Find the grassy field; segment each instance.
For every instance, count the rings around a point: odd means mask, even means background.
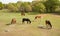
[[[0,13],[0,36],[60,36],[60,15],[48,14],[40,14],[32,15],[26,14],[26,16],[21,16],[20,13]],[[49,30],[47,29],[42,29],[37,27],[40,25],[46,26],[45,25],[45,20],[48,19],[51,21],[51,22],[53,26],[53,28]],[[26,17],[30,19],[31,19],[32,23],[30,24],[25,24],[27,23],[23,24],[22,24],[21,20],[22,22],[22,18],[23,18]],[[5,25],[10,23],[12,18],[16,18],[17,22],[16,24],[9,25]],[[40,19],[38,19],[33,22],[34,18],[36,15],[41,15],[43,17]],[[8,30],[8,32],[5,31]]]

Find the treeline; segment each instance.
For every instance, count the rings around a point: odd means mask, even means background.
[[[60,1],[58,0],[45,0],[47,1],[41,0],[43,1],[39,1],[27,2],[23,2],[19,1],[16,3],[3,4],[2,3],[1,1],[0,4],[0,10],[5,9],[7,9],[11,12],[38,12],[42,13],[49,12],[60,12]]]

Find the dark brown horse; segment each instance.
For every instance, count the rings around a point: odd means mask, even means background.
[[[49,27],[52,28],[51,22],[48,20],[45,21],[47,28]]]
[[[23,18],[22,21],[23,24],[26,20],[27,24],[29,23],[30,24],[31,23],[30,19],[26,18]]]

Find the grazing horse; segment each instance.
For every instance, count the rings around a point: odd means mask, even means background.
[[[26,18],[23,18],[22,21],[23,24],[26,20],[28,25],[28,23],[31,23],[30,19]]]
[[[35,19],[40,18],[42,17],[40,16],[35,16]]]
[[[16,23],[16,19],[14,17],[11,21],[11,24],[15,24]]]
[[[53,28],[52,27],[51,22],[48,20],[45,21],[47,27]]]
[[[25,13],[21,13],[22,16],[25,16]]]

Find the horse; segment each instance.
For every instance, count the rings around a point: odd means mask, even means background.
[[[51,22],[48,20],[45,21],[47,27],[52,28]]]
[[[41,18],[41,16],[35,16],[35,19]]]
[[[11,24],[15,24],[16,23],[16,19],[14,18],[12,18],[11,23]]]
[[[28,23],[31,23],[30,19],[26,18],[23,18],[22,21],[23,24],[26,20],[28,25]]]

